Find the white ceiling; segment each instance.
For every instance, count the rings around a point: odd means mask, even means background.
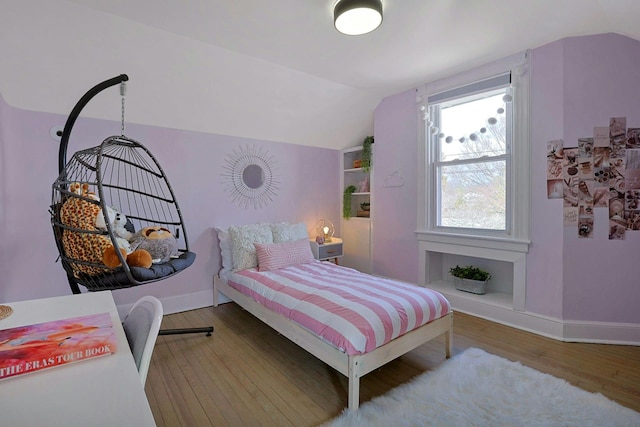
[[[387,96],[429,81],[565,37],[612,32],[640,39],[640,0],[383,0],[384,18],[382,26],[370,34],[359,36],[345,36],[334,30],[332,11],[336,0],[135,0],[73,0],[78,3],[170,32],[310,74],[324,79]]]
[[[384,97],[520,52],[569,36],[614,32],[640,40],[640,0],[383,0],[384,21],[376,31],[362,36],[345,36],[334,30],[332,12],[336,0],[28,0],[0,0],[0,57],[13,59],[0,62],[0,94],[13,106],[26,109],[67,114],[83,92],[101,80],[125,72],[132,78],[127,103],[128,122],[338,149],[360,144],[365,136],[373,133],[373,111]],[[92,102],[82,116],[113,119],[118,96],[115,91]]]

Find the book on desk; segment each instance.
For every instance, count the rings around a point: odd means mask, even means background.
[[[106,355],[114,353],[117,349],[117,341],[110,313],[100,313],[89,315],[58,320],[0,330],[0,380],[46,369]]]

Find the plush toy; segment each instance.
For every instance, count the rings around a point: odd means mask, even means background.
[[[61,222],[72,229],[64,229],[62,237],[62,241],[66,254],[71,258],[96,264],[104,264],[103,255],[107,249],[114,249],[110,238],[102,234],[96,234],[95,231],[101,231],[96,226],[96,220],[102,211],[99,203],[94,203],[100,199],[94,193],[90,192],[88,184],[72,183],[69,188],[73,195],[69,196],[62,206],[60,213]],[[80,272],[90,275],[106,273],[104,268],[72,262],[74,273],[77,277]],[[144,253],[131,256],[131,262],[144,262]],[[142,266],[147,266],[145,262]]]
[[[81,184],[77,182],[74,182],[69,185],[69,191],[81,197],[87,198],[96,201],[100,201],[99,197],[93,192],[89,190],[89,184],[85,183]]]
[[[134,234],[133,232],[129,231],[126,227],[128,220],[125,214],[121,213],[116,208],[112,208],[115,213],[115,217],[112,224],[114,233],[117,237],[122,238],[128,241],[130,241]]]
[[[100,264],[103,252],[108,246],[112,246],[110,239],[106,236],[89,232],[96,231],[95,222],[97,215],[101,210],[100,205],[89,200],[96,200],[95,194],[89,192],[89,184],[72,183],[68,189],[74,194],[69,196],[62,206],[60,213],[61,222],[67,226],[78,230],[64,229],[62,238],[62,242],[66,253],[69,257],[77,260]],[[91,275],[104,273],[104,269],[78,263],[72,263],[76,275],[81,272]]]
[[[144,249],[150,253],[154,263],[162,263],[167,262],[170,258],[178,255],[177,240],[170,231],[166,228],[158,226],[150,226],[142,229],[134,235],[130,242],[132,248],[137,250]]]
[[[115,208],[110,207],[106,207],[109,224],[116,238],[119,248],[126,250],[127,254],[131,253],[129,241],[133,236],[132,232],[128,231],[125,227],[127,223],[127,217]],[[101,209],[96,218],[96,228],[97,228],[103,231],[107,231],[107,224]]]
[[[149,252],[143,249],[138,249],[128,254],[126,250],[122,248],[119,249],[128,266],[133,267],[138,267],[149,268],[152,264],[152,258]],[[116,268],[121,265],[120,259],[118,257],[114,247],[112,245],[105,249],[102,257],[102,261],[108,268]]]

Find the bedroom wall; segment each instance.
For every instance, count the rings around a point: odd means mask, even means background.
[[[592,135],[594,126],[608,126],[610,117],[627,117],[627,127],[640,127],[640,41],[613,34],[567,39],[561,42],[564,46],[564,141],[567,146],[577,146],[577,138]],[[640,311],[637,306],[640,299],[640,272],[637,261],[640,250],[640,231],[627,232],[625,241],[608,241],[608,209],[595,209],[595,234],[593,239],[579,239],[575,228],[564,228],[564,252],[563,279],[564,286],[563,307],[564,318],[572,320],[588,318],[597,321],[640,323]]]
[[[416,142],[418,129],[415,100],[416,96],[415,90],[409,90],[392,97],[386,98],[376,108],[374,116],[374,132],[375,136],[374,151],[374,215],[372,235],[373,246],[372,253],[374,274],[416,283],[417,277],[418,260],[416,255],[418,246],[414,231],[417,223],[417,146]]]
[[[614,33],[563,39],[532,51],[532,244],[528,258],[527,309],[535,312],[561,318],[568,322],[584,320],[602,324],[640,325],[640,313],[637,309],[640,293],[638,282],[637,252],[640,248],[640,231],[628,231],[624,241],[608,241],[608,209],[595,209],[594,236],[590,239],[579,239],[576,227],[562,227],[562,203],[558,200],[548,200],[543,184],[546,176],[546,141],[562,138],[566,147],[576,147],[578,138],[592,135],[594,126],[607,126],[611,117],[627,117],[627,127],[640,127],[640,90],[638,84],[640,61],[640,42]]]
[[[564,76],[564,51],[562,43],[553,43],[531,51],[531,113],[530,117],[531,153],[531,203],[532,211],[530,228],[531,238],[527,260],[527,276],[526,303],[527,309],[541,315],[559,319],[563,318],[563,240],[562,225],[559,221],[562,217],[562,203],[547,200],[546,185],[542,185],[546,179],[546,164],[541,167],[546,155],[546,142],[560,138],[564,128],[563,84]]]
[[[212,305],[212,276],[221,268],[217,236],[212,227],[255,222],[289,221],[304,222],[311,233],[319,218],[328,218],[339,225],[339,176],[338,172],[339,151],[261,140],[141,125],[127,125],[126,135],[144,144],[156,157],[169,179],[178,200],[185,222],[191,250],[198,255],[192,267],[169,279],[135,288],[115,291],[114,296],[119,306],[125,306],[146,293],[162,298],[166,311],[170,312]],[[10,107],[0,95],[0,169],[2,177],[0,184],[0,270],[0,302],[64,295],[70,292],[63,268],[56,262],[57,252],[50,224],[48,209],[51,199],[51,186],[58,175],[57,160],[59,143],[50,137],[50,128],[65,124],[66,116],[24,110]],[[279,183],[277,196],[273,202],[259,210],[242,208],[233,204],[225,188],[222,172],[226,157],[242,147],[261,147],[275,159],[275,175]],[[108,136],[120,133],[120,122],[80,117],[73,130],[68,150],[68,159],[78,150],[98,145]]]
[[[527,281],[526,310],[539,316],[570,321],[636,325],[640,324],[640,311],[636,308],[640,297],[639,275],[637,258],[640,247],[640,231],[628,232],[625,241],[608,241],[607,209],[596,209],[594,239],[578,239],[576,227],[562,227],[562,201],[546,199],[546,145],[549,140],[563,138],[567,145],[577,145],[577,138],[592,135],[594,126],[607,126],[610,117],[626,115],[628,126],[640,127],[640,87],[638,83],[640,64],[640,42],[614,33],[564,39],[531,51],[531,210],[531,245],[527,260]],[[377,109],[375,118],[376,206],[373,261],[376,274],[401,277],[406,280],[418,281],[418,266],[405,258],[417,259],[417,252],[397,251],[397,246],[384,242],[387,236],[379,237],[383,230],[393,230],[400,236],[409,236],[416,227],[415,214],[410,217],[403,212],[405,206],[414,204],[415,193],[408,195],[408,199],[396,204],[391,192],[380,187],[387,172],[397,169],[406,170],[405,182],[416,182],[415,166],[416,138],[411,136],[416,127],[415,95],[407,91],[385,99]],[[386,165],[387,157],[394,153],[403,160],[400,166]],[[399,272],[395,262],[412,270]],[[379,214],[378,207],[387,205],[386,215]],[[403,216],[402,227],[396,215]]]

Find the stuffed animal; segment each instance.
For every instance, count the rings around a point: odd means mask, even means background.
[[[103,264],[103,256],[106,250],[113,247],[111,240],[107,235],[94,233],[99,230],[96,226],[96,220],[103,209],[98,204],[99,199],[94,193],[90,192],[88,184],[72,183],[69,188],[72,193],[64,203],[60,211],[60,219],[63,224],[74,229],[64,229],[62,237],[62,243],[66,253],[70,258],[99,265]],[[106,268],[83,264],[71,261],[76,278],[81,273],[92,275],[106,273]],[[132,262],[139,261],[139,258],[144,258],[144,254],[138,254],[131,258]]]
[[[125,249],[127,254],[131,253],[129,241],[133,236],[132,232],[128,231],[125,227],[127,223],[127,217],[115,208],[110,207],[106,207],[109,224],[116,238],[119,248]],[[103,231],[107,231],[107,224],[102,210],[101,209],[96,218],[96,228],[97,228]]]
[[[152,264],[152,258],[149,252],[143,249],[139,249],[129,253],[123,248],[119,248],[122,257],[130,267],[138,267],[149,268]],[[106,248],[102,256],[102,262],[108,267],[114,269],[121,265],[120,259],[118,257],[114,247],[112,245]]]
[[[79,196],[89,198],[96,201],[100,201],[99,197],[93,192],[89,191],[89,186],[86,182],[81,184],[77,182],[72,182],[69,187],[69,191]]]
[[[154,263],[162,263],[167,262],[170,258],[178,255],[177,240],[170,231],[166,228],[158,226],[150,226],[142,229],[134,235],[130,242],[132,248],[137,250],[144,249],[150,253]]]
[[[130,241],[134,234],[133,232],[129,231],[126,227],[128,220],[125,214],[119,212],[116,208],[112,208],[115,213],[115,217],[112,224],[114,233],[117,237]]]

